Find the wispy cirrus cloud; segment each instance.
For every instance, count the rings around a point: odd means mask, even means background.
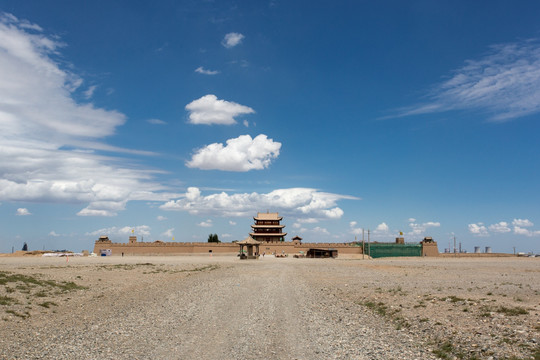
[[[64,45],[56,37],[44,35],[40,26],[4,13],[0,17],[0,149],[0,200],[66,203],[88,203],[87,207],[80,211],[78,215],[112,216],[124,208],[129,200],[164,200],[170,197],[161,192],[166,188],[152,181],[155,172],[120,164],[120,158],[100,155],[99,150],[138,154],[143,152],[120,148],[106,144],[104,138],[115,134],[117,128],[126,122],[126,116],[118,111],[99,108],[90,103],[78,103],[73,97],[78,92],[84,97],[92,97],[95,87],[91,86],[85,91],[80,90],[83,79],[69,70],[70,66],[60,67],[63,62],[55,61]]]
[[[489,121],[502,122],[540,112],[540,42],[536,39],[528,40],[491,46],[486,55],[479,59],[467,60],[464,66],[454,71],[448,80],[434,86],[433,90],[427,95],[428,101],[408,107],[397,109],[394,114],[384,118],[392,118],[442,112],[454,110],[471,110],[485,112]]]
[[[279,189],[266,193],[237,193],[229,194],[225,192],[202,195],[200,189],[196,187],[189,187],[183,197],[177,200],[172,200],[159,207],[163,210],[185,211],[195,215],[203,215],[244,217],[253,215],[262,209],[272,209],[283,214],[297,217],[307,216],[322,219],[334,219],[335,214],[343,214],[342,210],[337,206],[337,202],[344,199],[359,200],[356,197],[323,192],[309,188],[297,188]]]
[[[97,85],[91,85],[87,90],[83,92],[84,96],[87,100],[91,98],[93,98],[92,97],[94,93],[97,88]]]
[[[265,134],[261,134],[254,138],[249,135],[242,135],[236,138],[227,140],[225,147],[222,143],[214,143],[197,150],[190,161],[186,162],[186,166],[206,170],[216,170],[246,172],[252,170],[261,170],[267,168],[270,164],[272,160],[278,157],[281,144],[270,139]]]
[[[168,229],[164,232],[161,235],[161,236],[169,238],[173,238],[174,236],[174,232],[175,228],[172,228]]]
[[[147,122],[154,125],[165,125],[168,123],[160,119],[152,118],[153,119],[148,119]]]
[[[192,124],[200,124],[211,125],[213,124],[228,125],[236,124],[235,116],[236,117],[242,114],[250,114],[255,112],[252,108],[236,103],[218,99],[214,94],[208,94],[187,104],[185,108],[189,113],[189,122]]]
[[[215,75],[219,74],[219,71],[215,70],[211,70],[205,69],[201,66],[196,69],[195,68],[195,72],[206,75]]]

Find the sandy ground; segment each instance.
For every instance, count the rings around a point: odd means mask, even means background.
[[[230,256],[166,256],[162,257],[99,257],[70,258],[0,257],[0,359],[151,359],[332,359],[433,359],[438,357],[473,359],[540,359],[540,258],[476,258],[462,259],[410,258],[365,260],[355,259],[279,259],[268,257],[255,261],[242,261]]]

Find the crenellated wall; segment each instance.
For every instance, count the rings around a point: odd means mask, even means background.
[[[130,255],[172,255],[201,254],[237,254],[240,246],[235,243],[170,242],[143,242],[115,243],[109,240],[103,241],[95,241],[94,253],[100,254],[100,250],[110,249],[113,256]],[[301,251],[305,253],[311,248],[328,249],[338,249],[338,254],[362,254],[362,247],[351,243],[300,243],[299,241],[285,242],[262,243],[259,248],[260,254],[297,254]],[[439,256],[437,242],[427,243],[422,242],[422,256]]]
[[[116,243],[109,241],[95,241],[94,253],[100,254],[100,250],[110,249],[113,256],[130,255],[169,255],[192,254],[235,254],[239,252],[239,246],[235,243],[211,243],[191,242],[187,243],[179,242],[146,242]],[[278,254],[295,254],[301,251],[307,252],[309,248],[331,248],[338,249],[338,254],[362,254],[362,248],[351,244],[335,243],[308,243],[300,244],[297,242],[280,242],[276,243],[264,243],[259,246],[260,254],[264,253],[269,254],[275,253]]]

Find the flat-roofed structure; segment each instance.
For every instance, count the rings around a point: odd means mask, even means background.
[[[288,234],[283,232],[285,225],[281,225],[280,222],[282,219],[277,212],[273,213],[268,212],[266,213],[262,213],[258,212],[256,217],[254,217],[255,224],[251,225],[252,229],[250,235],[254,240],[259,241],[264,243],[283,242],[285,241],[285,236]]]
[[[311,258],[337,258],[338,254],[338,250],[333,248],[327,249],[310,248],[307,252],[306,257]]]

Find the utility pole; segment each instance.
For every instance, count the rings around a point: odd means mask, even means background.
[[[364,230],[362,227],[362,239],[363,259],[365,259],[365,245],[364,234]]]
[[[371,256],[370,251],[370,231],[368,228],[368,256]]]
[[[453,237],[454,241],[454,255],[457,256],[456,249],[456,240],[455,236]]]

